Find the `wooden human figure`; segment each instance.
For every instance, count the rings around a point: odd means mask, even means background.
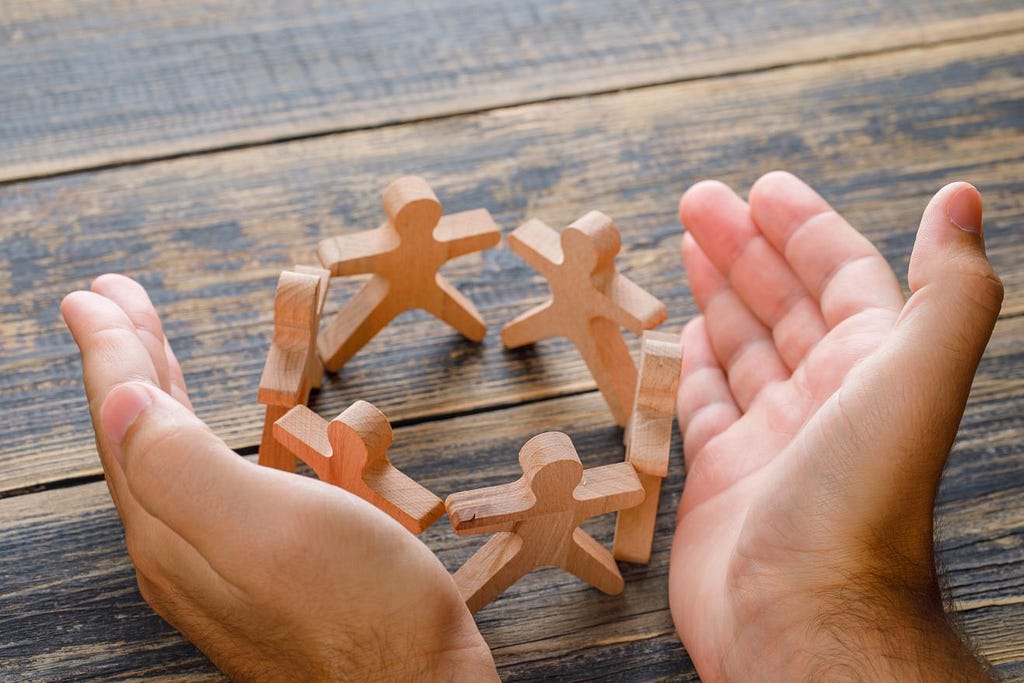
[[[683,350],[678,335],[646,330],[642,337],[640,366],[634,403],[626,436],[626,461],[635,468],[646,495],[641,505],[618,512],[613,549],[615,559],[638,563],[649,563],[662,479],[667,476],[673,423]]]
[[[323,369],[317,353],[316,342],[321,313],[328,289],[329,272],[319,268],[296,266],[294,271],[283,271],[279,277],[274,306],[274,330],[270,348],[259,384],[258,401],[266,406],[265,418],[258,458],[259,464],[287,471],[295,471],[295,457],[274,439],[272,431],[273,423],[294,406],[308,403],[310,391],[321,386]]]
[[[470,611],[476,612],[527,573],[543,566],[561,567],[606,593],[615,595],[623,590],[624,582],[611,554],[591,536],[577,527],[587,518],[639,504],[643,497],[643,489],[631,465],[625,462],[584,470],[569,437],[559,432],[547,432],[532,438],[520,449],[519,460],[524,474],[518,481],[507,484],[452,494],[447,498],[446,507],[453,527],[458,535],[489,533],[496,534],[455,573],[454,579]]]
[[[479,342],[486,335],[486,326],[474,305],[437,271],[450,259],[495,246],[500,242],[500,231],[485,208],[442,216],[442,207],[431,188],[421,177],[403,177],[391,183],[383,192],[383,208],[388,220],[377,229],[322,240],[318,247],[319,260],[335,276],[374,274],[347,305],[332,320],[319,337],[319,351],[328,370],[336,371],[398,314],[408,309],[421,308],[446,322],[467,338]]]
[[[362,498],[385,512],[412,532],[418,534],[435,522],[444,512],[444,503],[430,491],[395,468],[387,458],[387,451],[393,442],[392,430],[385,415],[371,404],[363,401],[357,401],[329,423],[304,405],[296,406],[274,424],[274,436],[290,451],[308,464],[322,481],[338,486]]]
[[[624,327],[636,334],[658,325],[667,318],[667,311],[661,301],[615,270],[614,258],[622,245],[618,231],[609,216],[592,210],[560,233],[536,219],[525,222],[507,237],[510,248],[547,279],[552,293],[551,299],[519,316],[502,329],[502,341],[507,348],[515,348],[554,336],[566,336],[581,353],[616,421],[621,427],[626,425],[635,391],[636,367],[620,329]]]

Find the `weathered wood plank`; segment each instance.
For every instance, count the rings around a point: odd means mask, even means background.
[[[0,9],[0,181],[395,122],[621,88],[990,35],[1024,27],[1024,12],[1016,0],[813,1],[779,0],[754,6],[743,1],[687,3],[659,0],[640,2],[518,2],[435,0],[424,2],[326,3],[308,0],[239,5],[229,0],[203,2],[108,0],[7,0]]]
[[[54,681],[74,670],[77,679],[170,675],[215,675],[209,663],[148,609],[137,594],[116,516],[101,482],[0,500],[0,676]],[[562,571],[544,570],[527,576],[476,616],[506,680],[546,680],[583,677],[598,680],[697,680],[691,664],[675,635],[667,603],[667,564],[675,513],[683,483],[678,432],[672,445],[675,455],[660,504],[651,565],[622,565],[628,588],[620,597],[604,596]],[[1007,676],[1024,676],[1024,610],[1020,609],[1024,578],[1024,509],[1018,504],[1024,492],[1024,452],[1021,439],[1022,410],[987,412],[985,400],[973,399],[960,442],[950,459],[938,508],[941,559],[966,632]],[[465,488],[501,483],[519,476],[516,451],[531,435],[553,428],[570,433],[586,467],[622,459],[621,431],[610,424],[599,394],[591,393],[397,429],[391,455],[395,464],[441,495]],[[484,540],[455,536],[445,518],[422,536],[450,570],[455,570]],[[607,546],[611,542],[615,519],[609,514],[587,523],[586,528]],[[1012,428],[1004,422],[1012,414]]]
[[[625,237],[620,269],[669,304],[669,328],[678,328],[694,311],[677,253],[680,231],[674,214],[677,195],[702,177],[718,177],[742,189],[770,168],[786,167],[809,179],[881,248],[898,272],[904,273],[919,215],[930,194],[947,181],[966,177],[979,185],[987,198],[986,227],[990,252],[1007,285],[1006,316],[1024,313],[1024,256],[1017,226],[1024,222],[1024,43],[1017,36],[710,81],[681,84],[139,166],[15,184],[0,188],[0,407],[7,425],[0,463],[0,492],[98,472],[73,345],[56,312],[60,296],[106,270],[126,271],[149,286],[184,364],[200,414],[237,449],[257,444],[262,416],[254,397],[269,338],[274,283],[279,269],[308,256],[319,237],[376,225],[380,218],[378,192],[387,181],[411,170],[427,176],[450,212],[486,205],[506,231],[531,215],[560,226],[598,207],[616,219]],[[469,344],[425,314],[401,317],[328,383],[315,401],[322,414],[335,413],[356,398],[369,399],[395,420],[405,421],[587,390],[594,386],[577,354],[562,340],[515,352],[502,352],[495,330],[547,294],[539,277],[505,248],[455,262],[446,272],[479,306],[493,333],[482,345]],[[1002,378],[1014,384],[1019,362],[1008,340]],[[327,306],[335,311],[355,286],[339,280]]]

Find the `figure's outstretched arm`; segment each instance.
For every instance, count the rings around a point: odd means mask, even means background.
[[[515,229],[507,238],[509,248],[539,273],[547,279],[553,274],[556,266],[562,262],[563,255],[559,233],[539,219],[531,219]]]
[[[500,228],[496,225],[487,209],[477,209],[468,211],[442,216],[434,230],[434,239],[446,244],[449,259],[497,246],[502,238]]]
[[[322,265],[334,276],[341,276],[363,274],[375,272],[376,262],[378,258],[396,249],[400,243],[400,239],[396,231],[387,223],[376,229],[359,233],[348,234],[322,240],[318,245],[317,254]]]
[[[622,327],[638,335],[663,323],[668,317],[667,308],[658,298],[621,274],[616,273],[610,282],[602,300],[603,306],[602,314]]]

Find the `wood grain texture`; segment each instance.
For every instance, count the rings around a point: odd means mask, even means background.
[[[1018,227],[1024,223],[1024,115],[1024,62],[1019,35],[703,82],[687,83],[186,159],[0,187],[0,402],[6,425],[0,464],[0,492],[99,473],[73,344],[56,312],[61,296],[107,270],[127,272],[149,287],[181,359],[200,415],[236,449],[258,444],[262,414],[254,396],[270,338],[274,285],[281,268],[309,260],[319,239],[374,224],[380,216],[375,191],[383,181],[416,168],[431,181],[451,212],[486,205],[506,231],[532,214],[565,225],[589,207],[614,215],[623,240],[619,269],[668,304],[670,317],[663,329],[678,329],[694,311],[678,256],[680,232],[674,210],[680,191],[702,177],[718,177],[744,191],[760,173],[782,165],[807,178],[880,248],[897,272],[904,275],[916,225],[930,195],[946,182],[965,178],[979,185],[985,197],[988,251],[1007,287],[1006,319],[1024,313],[1024,268]],[[495,337],[471,345],[419,313],[398,318],[338,375],[328,376],[311,405],[323,415],[335,414],[356,399],[372,401],[398,423],[589,390],[594,386],[579,356],[566,341],[546,341],[521,351],[505,352]],[[443,272],[477,304],[487,324],[498,325],[548,296],[545,283],[507,249],[495,249],[454,262]],[[1023,382],[1016,321],[1002,322],[978,389],[1002,396],[991,408],[1009,421]],[[337,280],[324,313],[333,312],[354,290]]]
[[[681,3],[668,0],[551,3],[540,0],[512,3],[489,0],[432,0],[422,3],[283,0],[241,6],[231,1],[115,0],[7,0],[0,11],[0,181],[335,131],[648,84],[981,36],[1024,27],[1024,12],[1016,0],[813,1]]]
[[[116,515],[102,482],[0,500],[0,572],[5,584],[0,596],[0,677],[7,679],[57,680],[74,670],[77,681],[166,675],[215,677],[211,664],[146,607],[137,593]],[[667,605],[667,564],[675,513],[682,487],[681,443],[675,431],[669,475],[664,481],[650,565],[621,565],[627,588],[618,596],[605,596],[559,569],[542,570],[526,576],[476,616],[505,680],[549,680],[579,677],[581,671],[603,680],[697,680],[694,670],[675,635]],[[1024,411],[1006,410],[1005,399],[994,402],[983,381],[972,402],[945,475],[938,508],[940,558],[967,635],[1010,681],[1024,678],[1024,509],[1024,454],[1021,437]],[[432,490],[444,493],[505,483],[521,474],[515,457],[509,457],[510,446],[553,427],[571,435],[585,468],[622,462],[621,430],[611,425],[600,394],[591,393],[395,429],[394,464]],[[452,572],[481,545],[478,537],[458,537],[447,524],[436,524],[420,536]],[[583,528],[606,547],[611,543],[614,521],[608,515],[584,523]]]

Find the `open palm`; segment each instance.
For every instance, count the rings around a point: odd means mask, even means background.
[[[910,611],[921,610],[919,603],[903,605],[903,595],[926,595],[924,611],[942,609],[934,576],[931,521],[935,490],[967,398],[973,374],[998,313],[1002,290],[985,258],[980,235],[957,226],[977,215],[972,227],[980,229],[980,196],[965,182],[944,187],[926,210],[910,267],[911,299],[905,302],[897,279],[880,253],[806,185],[790,174],[775,172],[760,179],[751,190],[749,205],[720,182],[701,182],[683,195],[679,215],[686,228],[682,251],[693,294],[702,313],[683,330],[684,360],[678,405],[688,471],[671,558],[670,595],[675,623],[701,675],[707,680],[773,678],[744,667],[750,663],[787,665],[806,673],[815,668],[813,643],[818,633],[845,627],[847,604],[883,603]]]
[[[163,334],[159,319],[142,286],[122,276],[108,275],[97,279],[90,291],[74,292],[63,301],[62,312],[82,352],[84,378],[101,458],[110,491],[121,518],[142,595],[155,610],[206,653],[226,673],[237,680],[492,680],[497,678],[490,653],[444,566],[422,542],[377,508],[341,489],[304,477],[264,468],[238,457],[192,412],[181,370]]]

